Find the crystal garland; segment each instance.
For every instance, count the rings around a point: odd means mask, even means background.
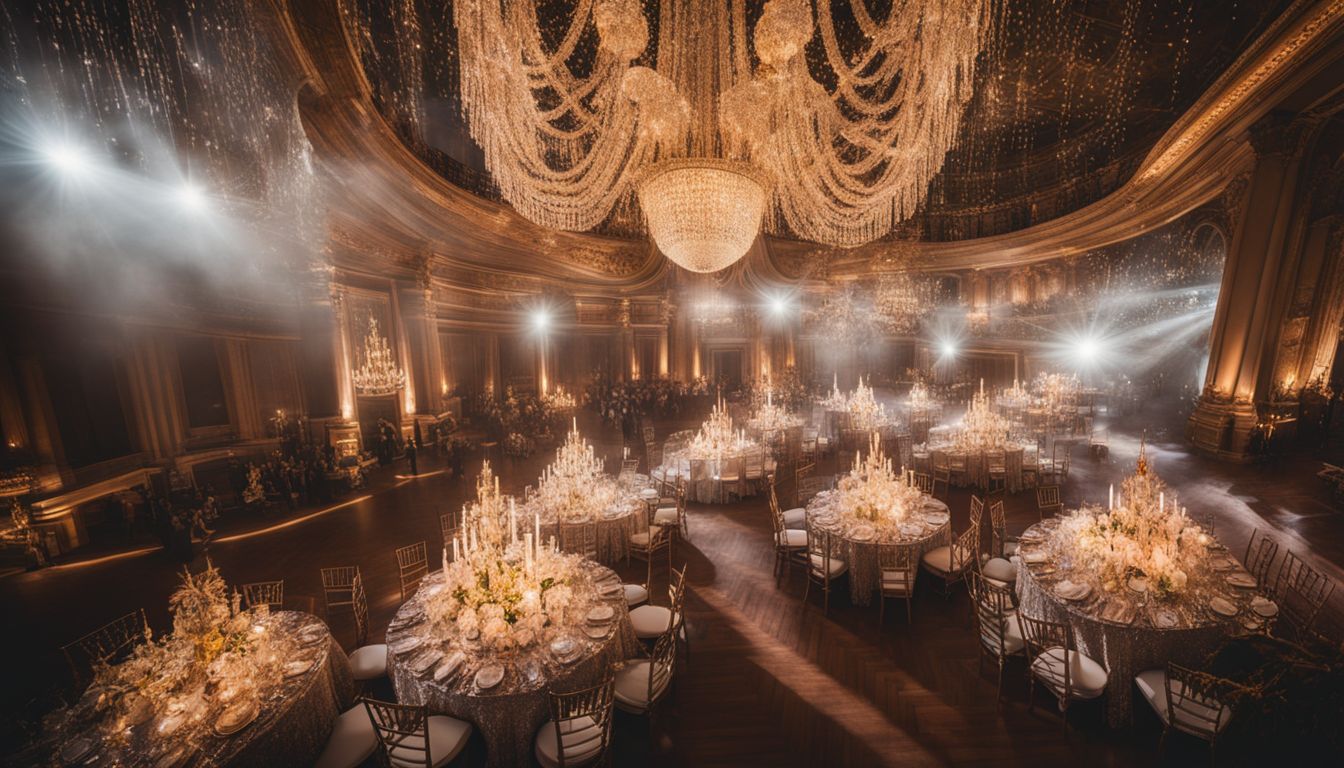
[[[905,0],[895,3],[884,19],[873,19],[862,0],[849,0],[849,13],[859,24],[865,42],[857,47],[838,42],[830,6],[815,13],[809,0],[769,0],[756,24],[749,53],[745,0],[701,4],[692,0],[674,0],[658,5],[658,41],[651,47],[649,24],[638,0],[578,0],[570,14],[539,13],[540,0],[502,4],[485,0],[458,0],[453,9],[461,66],[461,97],[468,124],[505,199],[529,220],[552,228],[579,230],[595,228],[645,180],[639,195],[655,238],[668,255],[692,269],[710,270],[740,258],[766,210],[777,212],[796,235],[823,243],[850,246],[873,240],[913,213],[955,139],[973,84],[976,59],[988,34],[990,0]],[[803,50],[818,36],[824,56],[812,73]],[[721,163],[745,163],[754,173],[724,174]],[[597,40],[591,56],[576,55],[584,40]],[[675,175],[657,165],[669,160],[679,161]]]
[[[536,496],[542,508],[554,513],[558,519],[571,520],[589,519],[610,507],[617,500],[617,489],[613,480],[604,473],[604,461],[596,456],[592,447],[579,435],[576,418],[565,442],[556,452],[556,458],[543,472],[538,484]]]
[[[463,508],[463,526],[452,540],[452,560],[446,547],[443,556],[444,588],[424,597],[427,618],[442,631],[478,639],[483,646],[502,651],[533,645],[540,639],[543,628],[575,604],[569,583],[582,558],[559,552],[553,535],[548,545],[541,544],[540,516],[533,516],[532,529],[519,536],[516,506],[512,498],[503,496],[487,461],[477,482],[477,500]]]
[[[391,349],[385,337],[379,334],[376,319],[369,317],[369,329],[364,342],[364,358],[362,366],[352,373],[352,379],[355,387],[363,395],[382,395],[393,394],[406,386],[406,372],[397,366]]]
[[[1148,468],[1142,445],[1135,473],[1124,479],[1119,494],[1112,486],[1106,510],[1085,507],[1065,518],[1054,535],[1059,546],[1072,553],[1076,563],[1096,574],[1104,590],[1113,592],[1128,584],[1130,577],[1141,576],[1162,597],[1184,590],[1190,572],[1206,553],[1211,537],[1189,518],[1174,496],[1168,502],[1166,485]]]
[[[904,521],[914,511],[922,508],[923,495],[913,483],[913,473],[902,467],[898,475],[894,469],[892,460],[884,455],[878,434],[874,433],[870,437],[869,449],[866,456],[856,455],[853,467],[837,483],[838,502],[837,507],[854,516],[871,522],[895,525]]]

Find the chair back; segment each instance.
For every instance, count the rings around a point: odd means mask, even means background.
[[[440,515],[440,522],[441,534],[443,542],[448,545],[455,536],[457,532],[456,514],[451,511]]]
[[[1265,590],[1269,588],[1269,574],[1272,563],[1277,553],[1278,543],[1267,535],[1255,528],[1248,543],[1244,563],[1247,570],[1256,580],[1260,589]]]
[[[250,583],[240,585],[243,607],[249,609],[264,605],[271,611],[282,611],[284,599],[284,580],[274,581]]]
[[[1058,485],[1038,485],[1036,492],[1038,510],[1042,518],[1048,513],[1053,514],[1059,512],[1062,508],[1062,504],[1060,498],[1060,490]]]
[[[933,491],[933,481],[931,476],[927,473],[919,472],[915,472],[914,476],[916,487],[923,493],[927,495],[931,495]]]
[[[1055,693],[1065,699],[1071,698],[1072,689],[1072,666],[1069,652],[1074,650],[1074,640],[1072,630],[1069,624],[1030,617],[1019,611],[1017,617],[1021,629],[1030,669],[1034,669],[1037,661],[1047,654],[1058,654],[1058,659],[1047,657],[1044,665],[1050,674],[1043,679],[1054,689]]]
[[[363,702],[369,714],[385,765],[407,768],[414,766],[433,766],[431,748],[427,727],[428,715],[426,707],[393,703],[364,697]]]
[[[638,473],[639,459],[623,459],[620,474],[623,477],[633,476]]]
[[[650,708],[664,696],[668,689],[674,672],[676,656],[676,628],[672,627],[662,634],[655,643],[653,650],[650,656],[650,673],[648,683],[647,699]]]
[[[369,629],[368,604],[362,577],[357,570],[351,589],[352,605],[356,628],[356,645],[361,646],[366,643]]]
[[[991,553],[997,557],[1003,557],[1006,534],[1006,519],[1004,503],[1001,499],[995,499],[989,504],[991,523]]]
[[[337,566],[339,567],[321,568],[320,572],[323,588],[326,611],[329,618],[333,608],[353,605],[352,587],[359,576],[359,570],[357,566]]]
[[[1168,661],[1165,696],[1167,703],[1168,725],[1178,730],[1212,742],[1225,726],[1231,715],[1228,702],[1238,686],[1227,680]]]
[[[114,663],[121,661],[139,644],[147,640],[148,626],[143,609],[138,609],[113,620],[61,647],[62,652],[70,669],[75,689],[83,689],[92,680],[93,672],[96,665],[103,662]]]
[[[982,524],[984,504],[982,497],[972,494],[970,502],[969,513],[970,526],[978,529]]]
[[[641,432],[642,439],[644,443],[649,444],[655,442],[655,431],[653,426],[646,426],[648,425],[642,427]]]
[[[399,569],[399,575],[402,601],[406,600],[410,594],[414,593],[420,582],[428,573],[427,551],[425,542],[421,541],[415,544],[396,549],[396,553]]]
[[[878,547],[879,581],[879,589],[884,596],[893,597],[907,597],[912,596],[919,567],[919,559],[912,547],[893,544],[885,544]]]
[[[609,746],[614,702],[614,677],[608,675],[602,683],[584,690],[560,693],[548,691],[551,720],[555,730],[559,766],[588,764],[596,761],[605,754]]]
[[[975,566],[978,561],[978,556],[980,537],[980,528],[970,526],[960,534],[950,547],[950,567],[952,573],[965,572]]]
[[[1276,578],[1273,594],[1280,607],[1281,616],[1295,632],[1301,634],[1312,628],[1323,606],[1335,588],[1334,583],[1325,575],[1304,562],[1294,552],[1288,551],[1285,556]]]
[[[989,583],[980,573],[973,570],[967,573],[967,585],[974,604],[980,639],[983,646],[998,658],[1002,658],[1010,654],[1006,644],[1008,622],[1017,620],[1012,612],[1014,608],[1014,596],[1011,591]]]

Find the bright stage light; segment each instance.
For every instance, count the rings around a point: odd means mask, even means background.
[[[83,148],[77,145],[62,142],[48,145],[41,151],[46,161],[62,174],[73,175],[86,169],[89,164],[89,157]]]
[[[775,296],[770,299],[769,308],[772,315],[776,317],[781,317],[785,315],[789,308],[789,302],[783,296]]]
[[[1077,355],[1081,362],[1088,364],[1095,363],[1101,354],[1101,346],[1099,341],[1092,337],[1085,337],[1079,340],[1076,349]]]
[[[206,208],[207,200],[205,193],[198,187],[190,183],[185,183],[179,188],[177,197],[180,205],[189,212],[201,212]]]
[[[537,309],[532,314],[532,324],[537,331],[543,332],[547,330],[550,324],[550,316],[548,311],[544,309]]]
[[[950,340],[941,342],[940,347],[941,356],[944,358],[951,358],[955,357],[958,351],[956,344]]]

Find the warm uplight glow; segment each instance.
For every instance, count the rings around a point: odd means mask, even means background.
[[[533,311],[531,318],[532,326],[539,332],[545,332],[549,328],[551,320],[549,312],[545,309],[538,309]]]
[[[46,146],[42,151],[44,158],[50,165],[63,174],[72,175],[82,172],[88,168],[90,160],[86,151],[78,145],[61,142]]]

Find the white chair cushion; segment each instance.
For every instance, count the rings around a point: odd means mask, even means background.
[[[787,529],[776,535],[778,543],[784,546],[792,548],[805,548],[807,545],[807,531],[798,529]]]
[[[1019,546],[1019,542],[1015,541],[1006,541],[1003,545],[1004,558],[1010,558],[1018,554]]]
[[[1017,575],[1017,567],[1007,560],[1000,558],[992,558],[982,566],[982,573],[987,580],[998,586],[1005,586],[1016,581]]]
[[[952,550],[950,546],[945,545],[930,550],[923,555],[922,560],[925,565],[940,574],[947,574],[953,572],[951,560]],[[965,567],[968,558],[963,558],[957,569],[958,572]]]
[[[829,573],[827,574],[830,579],[836,578],[843,574],[847,568],[847,564],[842,560],[832,556],[829,560]],[[809,558],[812,571],[819,575],[824,573],[824,568],[827,564],[825,560],[821,555],[815,554],[810,554]]]
[[[650,534],[648,531],[643,531],[630,534],[630,542],[641,547],[648,547]]]
[[[387,675],[387,646],[383,644],[361,646],[348,655],[354,679],[358,681],[365,681],[379,678]]]
[[[1165,669],[1149,669],[1136,676],[1135,681],[1142,695],[1163,722],[1168,722],[1168,708],[1167,691],[1168,679]],[[1219,709],[1218,702],[1211,702],[1214,706],[1204,706],[1194,701],[1189,701],[1176,713],[1177,727],[1183,726],[1206,732]],[[1217,723],[1213,725],[1216,732],[1220,732],[1230,719],[1230,709],[1223,709],[1218,715]],[[1174,684],[1174,692],[1178,693],[1183,690],[1182,684],[1177,680]]]
[[[616,673],[614,681],[614,695],[617,703],[638,711],[646,710],[649,705],[649,682],[653,663],[647,659],[640,659],[631,662]],[[654,692],[655,697],[660,696],[667,684],[666,680],[661,687]]]
[[[642,605],[630,611],[629,616],[633,628],[637,637],[641,639],[648,639],[657,638],[667,631],[675,617],[670,608],[664,606]]]
[[[356,768],[371,756],[378,748],[377,737],[366,707],[361,703],[338,716],[324,749],[314,765],[315,768]]]
[[[463,750],[470,736],[472,728],[470,723],[447,716],[437,715],[428,717],[426,727],[430,760],[433,768],[439,768],[451,761]],[[423,765],[423,753],[424,743],[418,736],[408,736],[400,741],[397,746],[389,750],[389,762],[393,768],[417,768]]]
[[[806,515],[806,510],[803,508],[793,508],[783,512],[783,517],[786,529],[805,529]]]
[[[648,590],[644,586],[636,584],[625,584],[623,586],[625,599],[628,607],[632,608],[648,601]]]
[[[1005,656],[1020,653],[1025,645],[1021,630],[1021,625],[1014,614],[1005,614],[1003,618],[1002,643],[1002,652]],[[990,627],[981,627],[981,639],[983,644],[992,651],[998,653],[999,639]]]
[[[664,507],[656,510],[653,520],[653,523],[657,525],[679,525],[679,518],[677,509],[674,507],[670,508]]]
[[[1099,664],[1086,656],[1075,651],[1069,651],[1071,696],[1078,699],[1091,699],[1099,697],[1104,691],[1108,678],[1106,670]],[[1039,655],[1032,663],[1031,670],[1057,692],[1062,692],[1064,684],[1063,649],[1058,647],[1048,649]]]
[[[599,756],[602,739],[602,730],[591,717],[585,716],[563,722],[559,725],[565,750],[565,766],[577,766],[591,761]],[[555,721],[547,720],[536,733],[534,753],[539,763],[547,768],[560,765],[559,743]]]

